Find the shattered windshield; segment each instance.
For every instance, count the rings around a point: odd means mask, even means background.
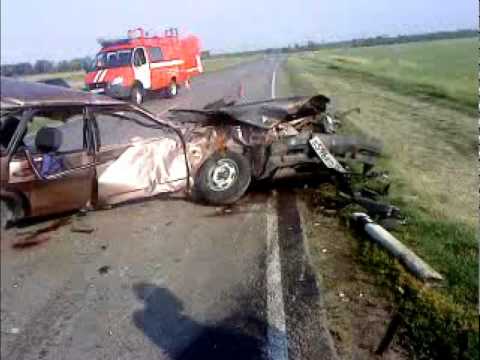
[[[103,52],[98,53],[95,60],[94,65],[95,70],[118,67],[127,66],[131,64],[132,50],[127,48],[126,50],[122,50]]]

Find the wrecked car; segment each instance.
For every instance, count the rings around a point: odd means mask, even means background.
[[[81,209],[93,209],[166,193],[192,197],[196,200],[212,204],[232,204],[244,195],[252,181],[271,179],[284,168],[300,172],[320,173],[346,178],[350,172],[346,164],[349,159],[363,164],[365,173],[370,170],[381,150],[377,144],[363,143],[354,138],[335,134],[336,118],[327,111],[329,99],[322,95],[311,97],[299,97],[241,104],[218,101],[200,110],[176,109],[165,120],[138,106],[110,98],[61,87],[2,78],[1,84],[0,157],[1,184],[0,197],[2,226],[20,219],[47,215]]]

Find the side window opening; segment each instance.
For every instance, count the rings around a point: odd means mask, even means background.
[[[153,47],[149,49],[149,50],[151,62],[156,62],[163,61],[164,59],[162,49],[158,47]]]
[[[20,117],[6,115],[1,117],[0,122],[0,152],[5,154],[9,145],[12,140],[15,133],[20,123]]]
[[[111,146],[120,146],[128,144],[141,139],[149,139],[153,137],[161,138],[167,136],[176,136],[169,128],[157,125],[142,115],[128,111],[116,112],[99,112],[94,113],[98,126],[99,138],[101,142],[100,147],[100,151]]]
[[[116,66],[117,60],[117,54],[113,52],[107,54],[107,65],[110,66]]]
[[[135,50],[134,57],[134,65],[136,66],[140,66],[145,64],[146,63],[146,59],[144,51],[142,48],[139,48]]]
[[[81,152],[85,150],[84,141],[83,142],[85,130],[83,115],[80,111],[79,113],[69,115],[67,119],[63,120],[58,119],[58,117],[45,114],[38,116],[34,116],[30,123],[28,125],[28,130],[22,142],[34,153],[37,153],[36,140],[39,130],[45,128],[57,128],[62,134],[62,139],[60,147],[55,152],[66,154],[76,152]]]
[[[66,119],[60,119],[59,116],[64,116],[59,114],[42,114],[34,115],[29,121],[23,133],[19,136],[19,141],[12,150],[15,153],[21,153],[24,149],[28,149],[34,154],[39,152],[36,145],[38,134],[41,129],[50,128],[57,128],[62,134],[61,146],[55,152],[62,153],[79,152],[86,149],[84,145],[83,140],[85,133],[83,114],[79,113],[70,113]],[[0,122],[0,146],[2,153],[6,151],[7,147],[12,141],[14,134],[16,133],[21,120],[21,116],[16,116],[6,115],[1,117]]]
[[[87,122],[79,108],[79,112],[71,112],[67,114],[62,112],[45,112],[34,115],[29,121],[23,134],[17,141],[10,164],[11,176],[17,176],[19,169],[23,169],[23,176],[28,173],[26,169],[30,169],[35,176],[47,179],[52,175],[61,176],[68,176],[69,172],[84,167],[93,161],[87,157],[85,151],[91,152],[96,143],[92,142],[94,129],[86,127]],[[26,159],[30,167],[25,168],[23,164]],[[86,144],[85,139],[89,140]]]

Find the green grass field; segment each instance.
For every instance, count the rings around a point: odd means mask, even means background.
[[[65,80],[69,83],[71,87],[78,89],[82,89],[84,85],[84,81],[85,73],[84,71],[74,71],[70,72],[62,72],[54,73],[38,74],[30,75],[23,77],[24,80],[31,81],[38,81],[56,78],[61,78]]]
[[[337,49],[317,52],[311,56],[339,71],[354,72],[369,76],[371,81],[376,81],[381,84],[390,85],[394,90],[409,94],[427,95],[442,98],[456,102],[460,105],[477,109],[478,38],[468,39],[445,40],[363,48]]]
[[[210,72],[217,71],[246,62],[252,61],[260,57],[260,55],[247,55],[245,56],[226,56],[228,57],[223,56],[205,59],[203,62],[205,72]]]
[[[338,49],[296,54],[289,57],[283,82],[289,90],[288,95],[322,93],[333,97],[339,109],[344,109],[359,106],[362,113],[352,115],[342,131],[353,132],[382,139],[385,145],[385,155],[380,167],[389,171],[393,182],[391,198],[407,215],[407,224],[394,235],[411,247],[422,257],[445,276],[443,286],[433,292],[435,301],[429,304],[434,309],[439,303],[445,312],[437,314],[443,320],[441,329],[427,321],[432,331],[451,333],[453,319],[463,319],[454,327],[457,332],[460,326],[467,328],[473,323],[478,338],[478,244],[476,235],[478,223],[477,128],[476,104],[477,94],[477,39],[461,39],[364,48]],[[426,336],[424,332],[416,336]]]

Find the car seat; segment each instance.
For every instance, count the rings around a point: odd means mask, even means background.
[[[63,156],[55,154],[61,147],[63,140],[63,134],[59,129],[51,127],[45,127],[38,130],[35,140],[35,144],[37,151],[41,152],[43,155],[41,163],[36,165],[39,167],[40,174],[44,177],[57,173],[65,169],[64,164]]]
[[[44,127],[39,129],[36,135],[35,142],[36,149],[42,153],[50,153],[58,151],[62,144],[63,140],[63,136],[62,132],[58,129],[53,127]]]

